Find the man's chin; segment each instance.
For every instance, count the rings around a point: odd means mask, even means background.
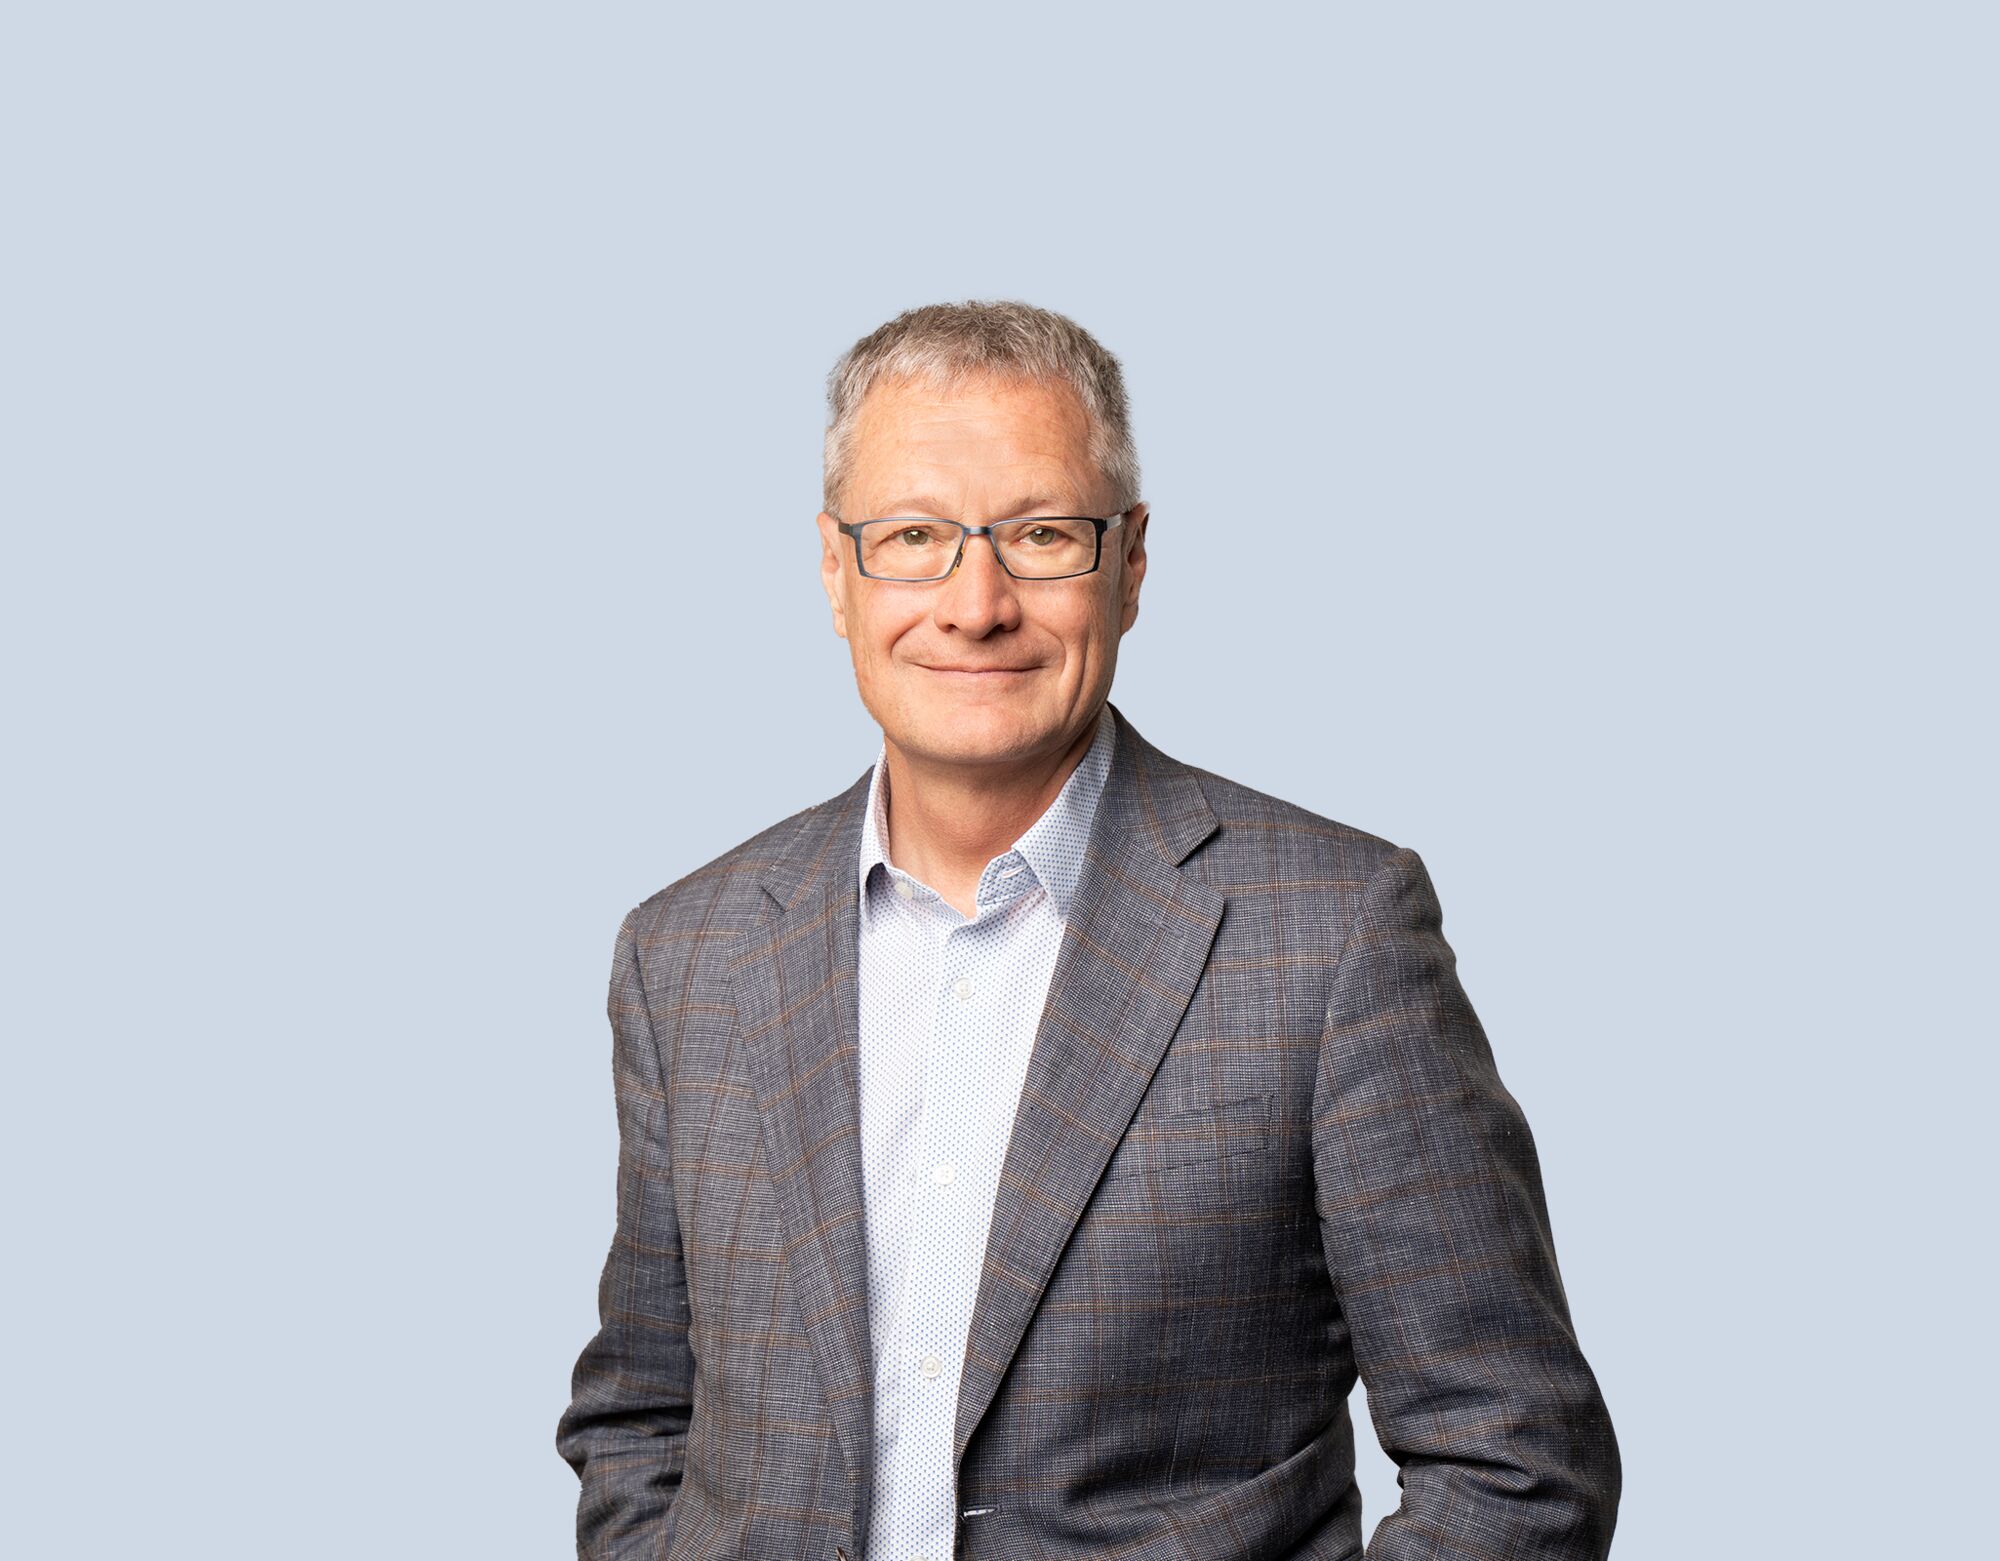
[[[974,765],[1010,762],[1041,750],[1055,734],[1025,705],[1015,706],[981,698],[958,705],[931,708],[901,744],[906,750],[940,763]]]

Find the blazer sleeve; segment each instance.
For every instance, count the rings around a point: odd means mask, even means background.
[[[634,913],[628,914],[618,933],[606,1007],[613,1031],[614,1081],[619,1138],[616,1228],[598,1286],[599,1328],[575,1362],[571,1402],[557,1425],[557,1450],[580,1477],[576,1546],[581,1561],[614,1561],[665,1554],[675,1495],[681,1482],[691,1406],[693,1359],[689,1344],[689,1307],[672,1179],[668,1125],[670,1092],[649,1013],[638,961]]]
[[[1363,893],[1335,970],[1313,1102],[1316,1198],[1324,1248],[1380,1443],[1400,1469],[1401,1505],[1377,1527],[1366,1552],[1371,1561],[1486,1561],[1506,1555],[1549,1561],[1599,1561],[1609,1551],[1621,1481],[1620,1459],[1606,1406],[1575,1338],[1557,1266],[1536,1151],[1523,1115],[1496,1072],[1487,1038],[1459,982],[1432,883],[1417,853],[1402,848],[1380,861]]]

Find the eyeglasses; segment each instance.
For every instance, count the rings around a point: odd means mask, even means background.
[[[1069,578],[1092,573],[1100,566],[1103,534],[1123,523],[1125,512],[1109,517],[1029,517],[976,526],[930,517],[887,517],[855,523],[837,522],[838,530],[854,539],[858,569],[869,578],[908,582],[946,579],[960,564],[968,536],[987,536],[1002,567],[1015,579],[1042,580]]]

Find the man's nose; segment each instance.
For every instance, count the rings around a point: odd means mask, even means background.
[[[1017,583],[1001,564],[990,535],[967,535],[954,572],[939,585],[933,616],[939,628],[951,628],[978,638],[996,629],[1016,628],[1021,618]]]

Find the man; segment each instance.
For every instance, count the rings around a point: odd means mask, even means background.
[[[1166,756],[1108,701],[1120,640],[1137,617],[1148,522],[1117,363],[1074,322],[1015,303],[912,310],[855,344],[831,378],[821,572],[864,704],[883,731],[878,762],[837,796],[778,823],[643,902],[620,927],[610,990],[620,1142],[617,1226],[557,1446],[580,1476],[579,1553],[590,1558],[924,1561],[970,1558],[1341,1558],[1363,1554],[1348,1399],[1358,1371],[1404,1498],[1375,1532],[1368,1557],[1538,1561],[1606,1554],[1621,1477],[1611,1425],[1566,1313],[1532,1141],[1457,979],[1432,886],[1416,853]],[[1224,517],[1203,535],[1241,547],[1256,537]]]

